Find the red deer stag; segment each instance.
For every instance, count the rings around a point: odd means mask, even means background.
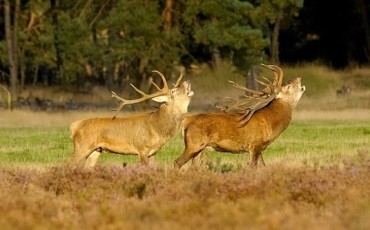
[[[224,113],[213,113],[201,114],[190,116],[184,119],[182,126],[185,145],[185,149],[182,155],[174,161],[175,168],[180,168],[191,159],[193,159],[206,147],[211,147],[218,151],[236,153],[250,152],[250,166],[257,167],[259,157],[264,165],[262,151],[282,133],[288,126],[291,120],[293,107],[294,109],[305,90],[305,86],[301,86],[301,78],[292,79],[287,85],[282,86],[283,72],[280,67],[273,65],[267,65],[261,64],[273,71],[275,77],[273,83],[265,79],[268,83],[257,81],[266,87],[261,91],[252,90],[231,82],[235,88],[245,91],[248,95],[239,100],[234,100],[226,106],[221,107]]]
[[[136,99],[123,99],[112,92],[112,96],[121,102],[117,110],[116,114],[126,105],[142,102],[148,99],[151,99],[161,104],[157,110],[150,113],[120,118],[111,117],[101,118],[95,118],[77,121],[71,124],[70,128],[72,135],[74,147],[74,151],[69,166],[76,167],[81,160],[86,159],[85,167],[90,168],[94,166],[99,156],[103,152],[108,152],[122,154],[138,155],[142,164],[148,164],[148,158],[154,155],[169,139],[173,137],[180,128],[183,117],[187,112],[187,108],[194,93],[191,89],[191,85],[190,81],[185,81],[181,84],[182,72],[173,89],[169,89],[165,77],[159,71],[152,71],[159,74],[163,82],[163,88],[159,88],[153,81],[152,84],[159,90],[152,94],[147,94],[131,85],[143,97]]]

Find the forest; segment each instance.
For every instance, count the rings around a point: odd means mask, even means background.
[[[177,74],[180,67],[190,69],[206,63],[216,73],[221,63],[230,62],[239,74],[246,76],[249,69],[254,65],[264,62],[282,65],[293,65],[306,62],[317,62],[336,69],[342,69],[354,66],[365,66],[369,64],[370,39],[369,18],[370,3],[363,0],[322,1],[318,0],[137,0],[80,0],[76,1],[62,0],[1,0],[0,5],[0,81],[0,89],[9,93],[9,108],[17,100],[20,92],[28,86],[39,85],[46,87],[57,86],[75,90],[85,85],[102,85],[109,90],[123,89],[129,83],[139,85],[148,78],[152,70],[159,70],[166,75]]]

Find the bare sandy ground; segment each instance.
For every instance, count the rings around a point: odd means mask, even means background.
[[[12,111],[0,110],[0,127],[67,127],[74,121],[82,119],[97,117],[106,117],[113,116],[114,112],[110,111],[82,111],[60,112],[34,112],[26,110],[16,110]],[[328,111],[308,110],[296,110],[293,114],[293,121],[325,120],[343,120],[366,121],[370,121],[370,109],[349,109],[345,110],[332,110]],[[131,114],[125,113],[122,112],[120,116],[127,116]]]

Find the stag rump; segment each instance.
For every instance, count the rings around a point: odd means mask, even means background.
[[[86,159],[85,167],[93,167],[102,152],[110,152],[120,154],[133,154],[139,156],[141,163],[148,164],[148,158],[152,156],[171,138],[176,134],[180,127],[183,117],[187,112],[187,108],[194,93],[191,89],[191,82],[185,81],[180,84],[182,77],[182,72],[173,89],[169,89],[165,77],[159,71],[154,71],[162,78],[163,84],[163,88],[158,87],[153,81],[152,84],[156,87],[158,91],[152,94],[147,94],[141,91],[132,85],[136,91],[142,95],[142,98],[128,100],[120,97],[112,91],[112,96],[121,102],[117,110],[116,114],[126,105],[142,102],[149,99],[161,103],[158,109],[150,113],[120,118],[119,117],[95,118],[77,121],[71,124],[70,128],[74,146],[74,150],[69,166],[76,167],[81,160]]]
[[[291,120],[293,107],[294,109],[305,90],[305,86],[301,86],[301,78],[295,78],[282,87],[283,72],[280,67],[273,65],[262,65],[273,71],[275,76],[273,82],[259,82],[266,87],[261,91],[257,91],[246,88],[231,82],[235,87],[249,94],[242,99],[233,101],[226,105],[221,107],[223,113],[209,113],[190,116],[184,119],[182,127],[184,137],[185,149],[183,153],[174,163],[175,168],[180,168],[191,159],[194,159],[205,147],[211,147],[218,151],[236,153],[250,152],[250,166],[256,167],[260,158],[263,163],[262,151],[280,135],[288,126]]]

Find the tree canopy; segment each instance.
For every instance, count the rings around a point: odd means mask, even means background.
[[[370,38],[368,15],[370,4],[362,0],[335,1],[336,9],[332,8],[333,1],[303,0],[159,0],[81,0],[77,1],[55,0],[42,1],[38,0],[13,1],[5,0],[0,2],[0,10],[5,13],[0,15],[0,83],[7,85],[45,84],[78,85],[90,81],[100,82],[110,89],[122,86],[129,77],[139,84],[153,68],[170,73],[179,65],[187,66],[191,64],[210,63],[216,71],[219,61],[226,60],[232,62],[238,70],[245,73],[253,65],[263,60],[274,63],[292,63],[308,60],[320,60],[335,67],[344,67],[352,63],[369,64]]]

